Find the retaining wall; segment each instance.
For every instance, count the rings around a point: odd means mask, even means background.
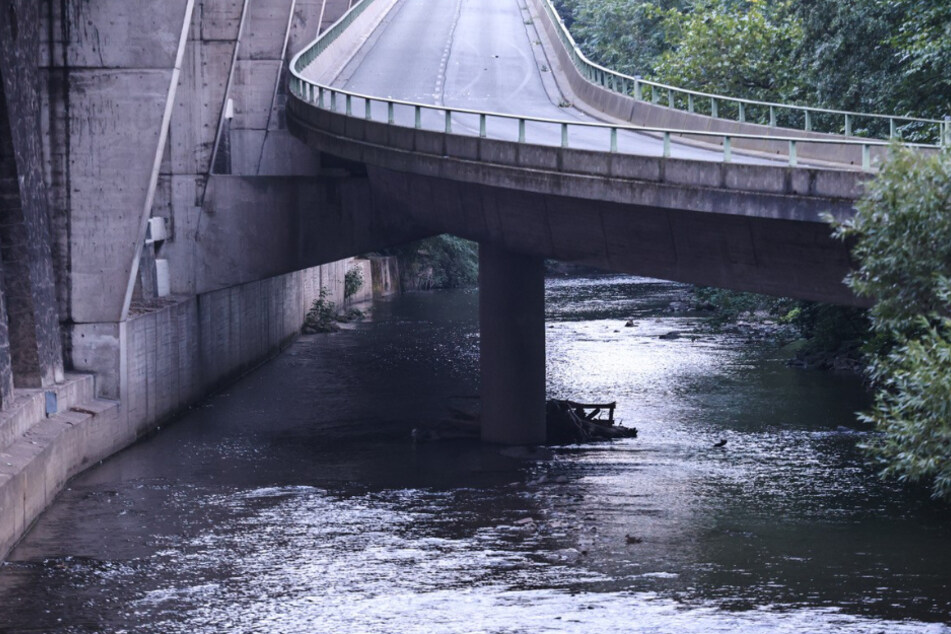
[[[44,392],[17,391],[22,413],[8,411],[0,422],[0,432],[0,560],[7,554],[71,477],[128,445],[157,426],[170,420],[213,390],[233,380],[281,351],[296,337],[307,311],[324,287],[338,306],[344,305],[344,276],[354,265],[363,267],[366,281],[358,299],[372,299],[374,286],[384,283],[371,276],[376,266],[369,261],[349,259],[199,295],[168,299],[145,306],[136,306],[125,323],[77,324],[72,331],[71,359],[74,370],[98,373],[67,376],[69,382],[56,388],[60,407],[52,414],[43,411]],[[379,259],[384,270],[393,267],[386,257]]]

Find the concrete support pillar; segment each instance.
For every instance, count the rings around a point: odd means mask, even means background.
[[[0,245],[2,249],[3,286],[8,322],[14,384],[20,387],[44,387],[63,380],[62,346],[52,256],[49,205],[43,175],[43,156],[40,135],[40,103],[37,61],[39,54],[38,3],[30,0],[0,0],[0,77]]]
[[[14,386],[13,382],[12,361],[10,351],[10,346],[8,322],[3,286],[2,263],[0,263],[0,410],[5,409],[12,403]]]
[[[541,444],[546,439],[545,409],[545,386],[544,261],[540,258],[516,254],[485,244],[480,244],[479,283],[482,425],[482,439],[487,442],[507,444]]]

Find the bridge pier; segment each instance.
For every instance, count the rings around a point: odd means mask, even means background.
[[[544,443],[546,435],[545,406],[544,262],[542,258],[513,253],[482,242],[479,248],[479,291],[482,441],[511,445]]]

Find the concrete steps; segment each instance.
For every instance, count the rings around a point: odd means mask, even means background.
[[[94,375],[90,374],[67,373],[65,382],[47,389],[15,389],[14,400],[6,410],[0,411],[0,451],[20,438],[36,421],[46,418],[47,392],[55,394],[56,407],[54,413],[64,412],[95,397]]]
[[[93,398],[94,383],[92,375],[70,375],[65,383],[50,390],[56,393],[57,413],[46,416],[46,390],[19,390],[13,406],[0,417],[0,540],[0,559],[5,558],[9,551],[70,478],[92,463],[109,455],[128,442],[127,434],[121,433],[119,402]]]

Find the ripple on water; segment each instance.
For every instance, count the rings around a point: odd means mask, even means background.
[[[74,481],[44,516],[0,574],[0,632],[441,632],[949,632],[951,601],[948,517],[925,500],[878,481],[856,450],[853,411],[866,402],[857,381],[787,369],[774,350],[738,338],[701,332],[694,318],[663,312],[687,293],[682,286],[613,275],[548,282],[549,391],[555,396],[618,400],[618,416],[641,430],[640,438],[603,445],[578,445],[535,454],[460,444],[412,446],[406,436],[416,420],[444,412],[443,394],[474,394],[478,347],[473,294],[418,294],[379,305],[372,325],[329,337],[304,337],[285,354],[160,434]]]

